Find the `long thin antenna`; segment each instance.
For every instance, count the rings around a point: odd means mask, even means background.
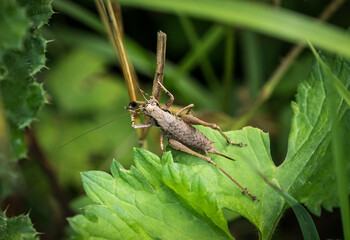
[[[114,119],[109,121],[94,128],[88,131],[83,133],[69,141],[65,143],[57,149],[60,150],[67,145],[80,138],[87,134],[92,132],[109,124],[115,121],[120,118],[125,116],[129,114],[130,113],[126,113]]]

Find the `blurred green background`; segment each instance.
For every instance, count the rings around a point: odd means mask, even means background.
[[[48,44],[46,55],[47,59],[47,69],[42,70],[37,76],[38,81],[43,83],[48,102],[37,115],[37,120],[31,128],[39,147],[52,169],[52,181],[45,170],[34,160],[22,160],[19,165],[21,175],[18,181],[25,183],[16,192],[5,200],[2,207],[8,209],[8,215],[16,215],[30,211],[30,216],[37,230],[44,233],[41,239],[61,239],[66,225],[64,217],[79,212],[79,208],[89,203],[83,192],[79,173],[88,170],[108,170],[112,159],[117,159],[126,169],[132,165],[132,148],[138,146],[136,132],[132,129],[129,116],[124,108],[129,102],[127,91],[115,54],[102,25],[93,2],[80,0],[70,1],[54,0],[53,5],[55,12],[49,23],[42,31],[45,38],[53,41]],[[263,88],[281,62],[285,59],[293,44],[249,30],[243,27],[234,27],[219,23],[187,16],[179,12],[169,13],[122,6],[126,47],[139,78],[141,88],[150,94],[156,62],[155,56],[157,31],[161,30],[168,35],[164,85],[175,95],[175,104],[181,107],[194,102],[196,114],[205,120],[218,123],[225,130],[232,130],[247,125],[255,126],[270,134],[272,155],[278,166],[285,156],[292,112],[290,105],[294,97],[298,83],[308,77],[314,58],[308,49],[301,52],[292,62],[286,73],[278,79],[279,83],[263,104],[256,104]],[[324,11],[330,1],[277,0],[275,1],[259,1],[277,7],[281,7],[316,18]],[[338,209],[331,213],[323,210],[321,217],[313,216],[321,239],[330,238],[342,238],[341,222]],[[293,213],[289,209],[278,227],[274,239],[301,239],[301,231]],[[237,239],[257,239],[257,233],[253,226],[241,217],[231,222],[229,226]],[[334,1],[339,3],[328,22],[344,29],[350,26],[349,10],[350,6],[349,2],[339,5],[344,1]],[[152,129],[147,139],[148,148],[152,151],[160,154],[158,129]],[[58,148],[73,138],[119,116],[116,121],[82,137],[61,149]],[[65,209],[64,205],[58,201],[53,192],[57,192],[51,184],[53,180],[64,195],[70,210]]]

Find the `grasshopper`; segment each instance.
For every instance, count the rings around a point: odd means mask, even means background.
[[[243,187],[211,159],[207,154],[209,153],[216,154],[231,160],[233,159],[219,152],[208,138],[201,132],[191,125],[203,125],[219,131],[221,135],[225,138],[228,144],[237,145],[242,147],[244,143],[234,143],[225,135],[217,124],[212,123],[208,123],[189,114],[190,110],[194,107],[194,103],[186,106],[181,109],[173,115],[169,109],[174,100],[174,96],[158,81],[158,83],[162,90],[170,97],[165,106],[160,106],[159,101],[152,96],[144,103],[139,103],[135,101],[130,102],[127,108],[131,114],[131,121],[132,127],[136,129],[143,128],[148,128],[154,126],[161,128],[160,146],[164,153],[163,138],[166,137],[170,146],[177,150],[196,156],[212,164],[216,167],[240,188],[243,190],[243,193],[248,195],[254,200],[258,199],[248,191],[248,189]],[[135,113],[142,113],[150,118],[150,122],[141,124],[135,124]],[[181,117],[178,116],[181,112],[187,110],[186,114]],[[205,155],[196,152],[195,150],[203,152]]]
[[[248,191],[248,189],[243,187],[211,159],[207,154],[209,153],[216,154],[231,160],[233,159],[219,152],[208,138],[201,132],[191,125],[202,125],[218,131],[226,139],[227,145],[236,145],[241,147],[244,145],[242,142],[236,143],[233,142],[226,136],[218,125],[214,123],[208,123],[189,114],[194,105],[195,104],[191,104],[182,108],[173,115],[169,109],[172,105],[174,101],[174,97],[163,85],[160,80],[163,78],[164,64],[165,53],[164,47],[157,47],[157,68],[154,80],[152,95],[149,99],[146,99],[141,88],[140,90],[146,101],[143,103],[141,102],[131,101],[126,108],[131,114],[131,124],[134,129],[142,129],[154,126],[161,128],[160,146],[164,154],[163,138],[166,137],[170,146],[177,150],[196,156],[212,164],[216,167],[240,188],[243,190],[243,193],[248,195],[254,200],[258,199]],[[148,122],[139,124],[135,124],[135,114],[143,114],[149,118]],[[159,102],[160,93],[159,88],[165,92],[169,97],[169,99],[165,105],[161,106]],[[165,33],[160,32],[158,35],[158,45],[164,46],[165,44],[160,44],[159,36]],[[186,114],[181,117],[178,115],[187,110]],[[198,153],[197,151],[203,152],[205,155]],[[157,97],[153,96],[157,93]]]
[[[163,138],[167,138],[170,146],[177,150],[196,156],[215,166],[241,189],[254,200],[258,199],[248,191],[248,189],[243,187],[211,159],[207,154],[209,153],[216,154],[231,160],[233,159],[219,152],[208,138],[201,132],[191,125],[201,125],[209,127],[218,131],[226,140],[228,145],[237,145],[243,147],[244,143],[234,143],[225,135],[217,124],[205,122],[189,114],[194,105],[193,103],[181,109],[173,115],[169,110],[174,101],[174,96],[163,86],[163,80],[165,60],[166,38],[166,34],[159,31],[157,45],[157,66],[154,78],[152,92],[152,96],[148,99],[144,96],[143,92],[138,86],[135,72],[129,62],[128,57],[123,44],[123,39],[121,17],[120,7],[115,3],[109,1],[95,0],[98,9],[114,47],[118,55],[129,91],[130,103],[126,108],[131,114],[131,124],[134,129],[146,130],[153,126],[159,127],[161,131],[160,147],[164,153]],[[160,95],[163,90],[170,98],[164,106],[159,105]],[[136,101],[135,86],[139,89],[141,94],[145,100],[145,102]],[[143,123],[134,123],[139,114],[147,115]],[[147,131],[142,131],[139,135],[139,142],[141,146],[146,135]],[[178,115],[187,110],[186,114],[181,117]],[[204,153],[204,155],[198,152],[197,151]]]

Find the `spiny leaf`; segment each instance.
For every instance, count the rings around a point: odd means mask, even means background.
[[[21,6],[25,6],[27,15],[30,18],[34,28],[39,28],[43,26],[50,18],[53,13],[52,6],[52,0],[39,0],[41,1],[35,0],[17,0],[17,1]]]
[[[34,75],[44,67],[45,63],[45,56],[46,42],[38,32],[38,28],[42,26],[48,20],[52,13],[51,5],[51,1],[47,0],[42,1],[26,0],[21,0],[15,1],[3,0],[0,6],[0,64],[0,93],[4,106],[7,119],[9,123],[13,148],[17,159],[26,156],[23,138],[20,133],[22,129],[30,124],[34,119],[38,110],[45,102],[44,91],[41,84],[35,81]],[[6,26],[2,27],[3,20],[3,19]],[[6,35],[4,39],[1,36]]]
[[[5,212],[1,212],[0,215],[0,239],[3,240],[11,239],[22,240],[30,240],[39,239],[35,236],[38,234],[34,228],[30,219],[28,215],[22,215],[15,217],[11,218],[7,218]]]

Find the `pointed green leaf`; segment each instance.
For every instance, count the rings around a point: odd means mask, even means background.
[[[32,240],[39,239],[35,236],[38,234],[34,228],[30,219],[28,215],[21,215],[16,217],[8,218],[6,217],[6,213],[1,211],[0,216],[0,239],[6,239],[27,240]]]

